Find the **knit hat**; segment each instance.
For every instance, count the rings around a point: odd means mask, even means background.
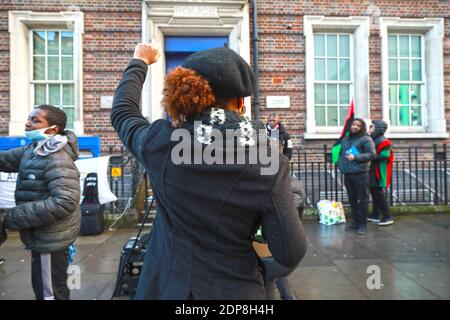
[[[215,96],[227,98],[236,97],[244,97],[252,95],[256,87],[256,81],[253,72],[248,64],[242,57],[232,50],[228,48],[216,48],[197,52],[185,58],[182,63],[182,67],[194,70],[208,81]]]
[[[385,121],[381,120],[373,120],[372,122],[375,127],[375,134],[384,134],[387,129],[388,125]]]

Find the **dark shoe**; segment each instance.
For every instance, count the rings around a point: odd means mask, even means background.
[[[0,265],[2,265],[6,260],[2,258],[0,258]]]
[[[380,226],[385,226],[393,224],[394,222],[392,218],[393,217],[387,217],[389,218],[384,218],[377,224]]]
[[[356,231],[357,234],[363,236],[361,235],[365,235],[367,232],[367,226],[359,226]]]
[[[345,228],[345,231],[352,231],[357,230],[358,226],[352,223],[351,224],[347,224]]]
[[[367,217],[367,221],[376,223],[380,222],[380,220],[379,216],[373,213],[371,214]]]

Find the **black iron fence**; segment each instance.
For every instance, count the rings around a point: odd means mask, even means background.
[[[388,191],[388,200],[392,206],[413,204],[432,205],[448,204],[450,195],[450,150],[446,144],[439,145],[435,144],[428,147],[399,147],[394,145],[394,153],[395,157],[391,185]],[[344,178],[337,166],[331,163],[331,146],[325,145],[321,148],[295,149],[291,163],[291,172],[304,183],[308,206],[315,206],[318,201],[325,199],[343,202],[344,205],[348,205],[348,199],[344,184]],[[111,148],[110,157],[110,164],[108,172],[110,188],[119,199],[115,202],[108,204],[106,208],[110,213],[121,213],[135,196],[138,184],[142,181],[143,169],[132,155],[122,148],[119,154],[113,154]],[[144,198],[148,201],[148,193]],[[149,189],[146,185],[145,190]]]
[[[435,144],[428,147],[400,147],[394,146],[394,154],[395,158],[391,180],[391,185],[388,191],[388,200],[392,206],[398,205],[417,204],[431,205],[448,204],[449,200],[450,179],[449,152],[447,145],[439,145]],[[291,172],[304,183],[308,206],[315,206],[318,201],[325,199],[339,201],[346,205],[348,204],[348,199],[344,184],[344,178],[337,166],[331,163],[331,146],[325,145],[321,148],[297,149],[291,162]]]

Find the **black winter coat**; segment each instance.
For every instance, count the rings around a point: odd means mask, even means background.
[[[140,60],[132,60],[125,71],[114,97],[111,118],[112,123],[125,145],[149,171],[153,190],[158,207],[135,299],[185,299],[191,294],[197,299],[265,299],[263,277],[257,268],[258,258],[252,246],[251,236],[261,222],[265,229],[269,247],[279,264],[290,267],[297,265],[305,254],[306,244],[303,228],[294,206],[290,183],[288,162],[279,154],[280,169],[272,175],[261,175],[261,164],[206,164],[204,160],[199,164],[174,163],[172,153],[177,147],[179,137],[171,143],[171,136],[176,131],[167,120],[157,120],[150,124],[141,114],[139,107],[140,96],[148,66]],[[207,130],[209,125],[221,131],[231,128],[249,128],[250,122],[234,113],[220,109],[214,109],[194,118],[204,124],[203,130]],[[180,130],[190,138],[194,135],[193,119],[188,119]],[[239,141],[250,141],[242,136]]]
[[[32,144],[0,153],[0,171],[9,172],[18,172],[15,195],[16,207],[8,210],[4,222],[7,229],[20,231],[21,239],[28,249],[38,252],[47,253],[63,250],[75,241],[80,230],[81,216],[79,207],[80,193],[79,172],[74,162],[78,157],[79,153],[77,139],[74,133],[70,131],[66,131],[68,142],[63,149],[45,156],[37,155],[33,152],[37,144]]]
[[[364,133],[359,135],[351,135],[351,134],[343,139],[342,142],[341,152],[339,157],[338,166],[342,173],[347,174],[352,174],[356,173],[369,172],[371,160],[375,158],[375,147],[373,142],[369,135]],[[355,147],[359,152],[359,154],[355,156],[355,161],[349,161],[346,157],[346,153],[351,147]]]

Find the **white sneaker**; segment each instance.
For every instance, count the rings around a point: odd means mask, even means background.
[[[387,218],[389,219],[383,219],[382,221],[378,222],[377,226],[378,225],[381,226],[385,226],[393,224],[394,222],[392,218]]]

